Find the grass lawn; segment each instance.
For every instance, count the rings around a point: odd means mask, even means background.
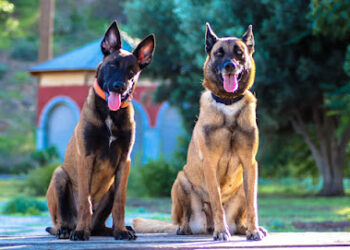
[[[350,227],[350,201],[349,197],[337,197],[333,198],[317,197],[312,193],[304,190],[295,183],[292,185],[289,183],[259,183],[259,194],[258,201],[260,225],[265,227],[270,231],[282,232],[291,231],[349,231]],[[138,198],[128,197],[126,212],[129,217],[144,216],[150,218],[166,220],[170,220],[171,202],[170,198]],[[21,180],[11,179],[0,179],[0,201],[2,204],[11,198],[20,194],[18,187]],[[40,196],[39,200],[45,199]]]
[[[273,195],[270,194],[266,195],[260,195],[258,199],[260,224],[271,231],[343,231],[349,231],[350,227],[349,214],[350,216],[350,201],[349,197],[329,198],[310,196],[293,196]]]

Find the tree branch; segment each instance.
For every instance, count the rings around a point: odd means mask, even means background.
[[[314,106],[313,111],[313,117],[316,130],[316,135],[318,140],[318,144],[320,149],[320,154],[321,152],[326,162],[329,164],[331,156],[331,151],[329,147],[332,135],[329,134],[334,132],[328,130],[331,130],[330,122],[327,118],[325,114],[323,112],[323,122],[322,120],[320,112],[318,108]]]
[[[350,124],[348,124],[348,125],[342,134],[340,140],[338,148],[339,150],[344,149],[346,149],[344,148],[348,146],[347,145],[350,139]]]
[[[303,121],[299,112],[297,111],[295,112],[295,116],[294,120],[292,117],[291,122],[293,127],[296,132],[301,135],[306,143],[309,147],[315,159],[320,172],[322,171],[322,167],[323,165],[321,161],[321,158],[320,149],[313,143],[311,138]]]

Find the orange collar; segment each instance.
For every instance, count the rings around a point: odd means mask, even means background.
[[[93,86],[93,88],[94,90],[97,95],[106,101],[107,101],[108,97],[106,97],[106,92],[103,91],[99,85],[97,81],[97,80],[96,78]],[[130,101],[124,101],[126,102],[121,102],[120,108],[125,108],[129,105]]]

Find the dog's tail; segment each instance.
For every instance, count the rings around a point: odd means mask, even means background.
[[[153,220],[140,218],[135,218],[132,222],[134,228],[137,233],[176,233],[178,226],[170,222],[157,220]]]
[[[44,230],[47,232],[52,235],[56,235],[57,233],[57,232],[56,228],[52,227],[48,227]]]

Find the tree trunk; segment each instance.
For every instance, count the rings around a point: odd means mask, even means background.
[[[347,127],[338,139],[335,133],[336,128],[334,118],[326,117],[325,113],[321,115],[324,119],[321,119],[320,114],[316,111],[314,115],[315,135],[316,140],[312,140],[311,134],[301,116],[299,112],[296,112],[295,118],[291,120],[293,126],[296,132],[300,134],[310,149],[315,160],[323,183],[319,195],[324,196],[342,196],[345,194],[344,189],[343,182],[345,162],[346,150],[347,145],[350,139],[350,125]]]
[[[333,171],[333,174],[330,176],[323,176],[323,185],[321,190],[319,193],[320,196],[343,196],[345,195],[343,183],[343,171],[337,170],[338,171]],[[333,169],[334,170],[339,167],[332,167]]]
[[[52,58],[52,50],[53,36],[54,18],[54,14],[55,0],[41,0],[40,3],[40,38],[40,44],[38,54],[38,61],[41,62],[46,61]]]

